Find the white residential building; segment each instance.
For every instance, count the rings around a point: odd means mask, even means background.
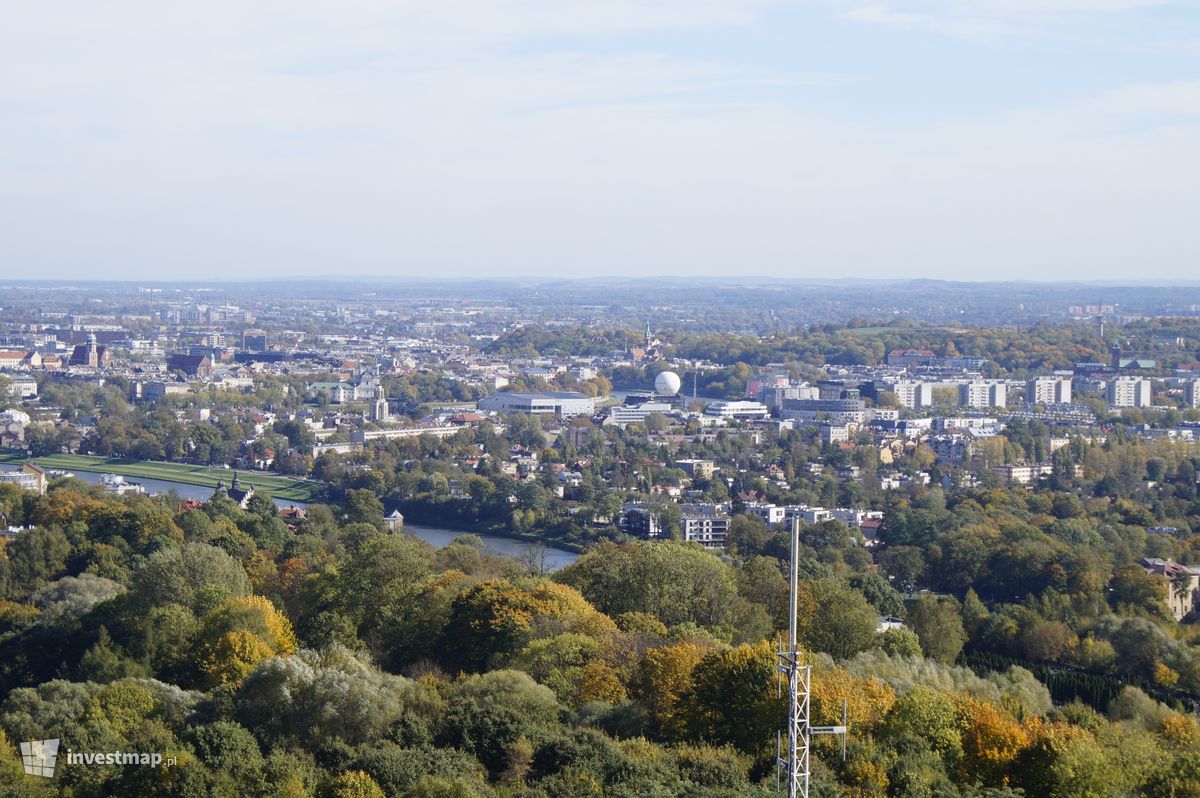
[[[783,417],[801,420],[823,420],[843,424],[849,423],[862,424],[866,419],[866,410],[864,401],[860,399],[814,400],[786,400],[782,412]]]
[[[850,441],[851,433],[851,424],[820,423],[820,430],[822,443],[830,445],[837,443]]]
[[[933,383],[918,381],[898,381],[893,388],[893,392],[899,404],[904,407],[911,408],[930,407],[933,403]]]
[[[35,379],[28,376],[12,376],[6,375],[10,380],[9,390],[14,397],[24,399],[36,397],[38,394],[38,387]]]
[[[1192,379],[1184,384],[1184,397],[1186,406],[1194,408],[1200,407],[1200,379]]]
[[[1121,376],[1114,379],[1108,384],[1108,404],[1113,407],[1150,407],[1152,402],[1152,382],[1148,378],[1128,376]]]
[[[993,381],[976,380],[959,385],[960,405],[974,408],[1005,407],[1007,402],[1007,385],[1002,381]]]
[[[746,514],[756,516],[768,524],[775,525],[783,523],[786,517],[786,508],[781,506],[768,503],[754,502],[745,504],[744,509]]]
[[[1072,399],[1072,388],[1070,379],[1059,377],[1039,377],[1028,381],[1026,385],[1025,400],[1027,404],[1038,405],[1071,404]]]

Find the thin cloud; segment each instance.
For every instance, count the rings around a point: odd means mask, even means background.
[[[975,86],[977,63],[942,63],[957,79],[939,87],[897,58],[884,66],[860,57],[882,37],[911,48],[914,29],[999,42],[988,54],[1003,66],[1010,27],[1028,26],[1029,2],[977,14],[978,3],[845,2],[574,2],[415,0],[411,2],[146,4],[115,0],[64,17],[28,3],[0,29],[0,260],[10,274],[210,275],[372,273],[506,274],[755,273],[955,276],[990,271],[1008,276],[1113,274],[1135,261],[1146,274],[1190,273],[1198,254],[1189,211],[1197,206],[1197,87],[1174,74],[1069,87],[1049,102],[1031,85],[1000,99]],[[812,58],[801,42],[808,35],[842,36]],[[872,8],[877,32],[836,20]],[[840,75],[836,91],[811,69]],[[955,99],[972,94],[981,102],[963,109]],[[790,24],[782,41],[769,26]]]
[[[881,5],[871,5],[850,9],[844,13],[845,18],[862,23],[892,27],[904,30],[913,30],[960,38],[977,38],[1017,34],[1021,29],[1015,25],[990,18],[965,16],[952,13],[939,13],[900,11]]]
[[[1041,33],[1046,25],[1076,21],[1080,18],[1175,4],[1172,0],[900,0],[887,4],[858,5],[844,0],[833,0],[843,7],[843,17],[861,23],[936,34],[955,38],[976,39]]]

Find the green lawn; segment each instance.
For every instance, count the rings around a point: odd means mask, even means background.
[[[83,455],[65,455],[61,454],[34,458],[34,462],[46,468],[119,474],[123,476],[166,480],[215,488],[218,480],[224,480],[227,486],[232,477],[232,470],[154,461],[139,461]],[[316,483],[287,477],[250,472],[238,472],[241,483],[252,486],[256,490],[280,499],[305,502],[312,501],[319,487]],[[18,464],[25,461],[25,455],[11,451],[0,452],[0,463]]]

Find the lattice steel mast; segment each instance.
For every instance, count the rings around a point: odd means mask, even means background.
[[[808,798],[811,775],[810,761],[811,735],[842,735],[842,757],[846,756],[847,706],[843,705],[843,723],[839,726],[811,726],[811,666],[800,662],[797,629],[797,600],[799,576],[799,541],[800,517],[792,519],[790,567],[789,618],[787,640],[779,642],[777,692],[782,697],[785,682],[789,710],[786,731],[786,756],[782,735],[777,736],[777,786],[781,786],[780,780],[786,781],[788,798]]]

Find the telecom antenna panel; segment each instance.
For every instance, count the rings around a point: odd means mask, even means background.
[[[800,517],[792,519],[791,536],[789,622],[787,641],[779,641],[777,693],[781,698],[786,689],[789,710],[786,732],[786,753],[784,747],[783,733],[777,736],[777,787],[785,780],[788,798],[808,798],[811,776],[810,757],[812,735],[840,735],[842,739],[842,758],[846,757],[847,705],[843,702],[843,724],[834,726],[811,726],[811,693],[812,667],[801,662],[797,639],[797,602]]]

